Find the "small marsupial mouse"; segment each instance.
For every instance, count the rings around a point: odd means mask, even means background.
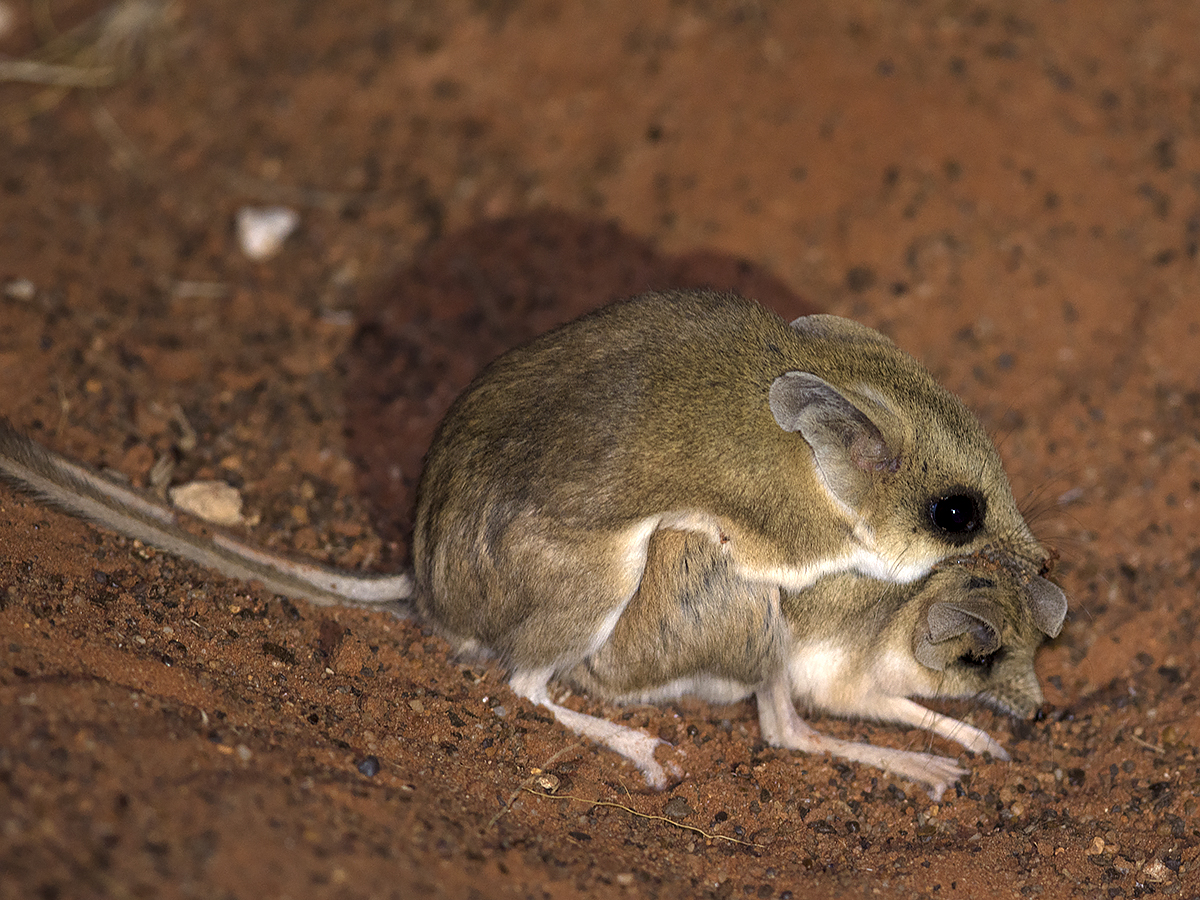
[[[459,651],[498,658],[517,693],[550,709],[564,725],[627,756],[656,788],[672,776],[656,756],[661,740],[552,702],[550,683],[565,680],[607,699],[652,700],[695,694],[717,701],[756,695],[764,739],[777,746],[841,755],[921,781],[937,796],[963,772],[949,759],[824,738],[801,721],[794,704],[925,727],[974,751],[1004,752],[987,734],[914,704],[910,696],[981,696],[1011,713],[1028,714],[1041,700],[1031,660],[1043,634],[1057,635],[1066,611],[1066,595],[1045,576],[1049,556],[1020,515],[995,448],[978,420],[911,357],[875,330],[831,315],[807,316],[788,324],[757,304],[726,293],[658,292],[606,306],[499,357],[457,399],[437,431],[419,484],[411,572],[379,577],[291,561],[219,534],[199,537],[179,525],[172,510],[39,446],[7,425],[0,429],[0,477],[58,507],[237,578],[258,580],[273,591],[326,604],[403,602],[443,633]]]
[[[763,740],[775,746],[847,757],[926,784],[935,800],[965,771],[948,758],[835,739],[816,733],[798,716],[796,705],[848,717],[866,718],[924,728],[971,751],[1008,760],[1007,752],[984,731],[921,706],[909,698],[969,698],[1011,715],[1027,717],[1042,704],[1042,693],[1033,668],[1034,653],[1045,635],[1058,634],[1065,611],[1064,595],[1026,562],[988,551],[944,561],[919,581],[899,584],[850,573],[824,576],[809,588],[795,592],[745,581],[720,545],[697,533],[662,528],[650,540],[646,570],[637,592],[605,644],[560,678],[583,691],[619,702],[662,702],[689,695],[724,704],[756,694]],[[626,734],[615,733],[611,742],[650,776],[667,778],[655,768],[654,754],[662,742],[630,729]]]

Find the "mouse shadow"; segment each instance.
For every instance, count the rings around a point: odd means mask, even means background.
[[[484,366],[507,350],[609,302],[653,290],[708,288],[734,292],[759,301],[788,320],[819,311],[769,271],[747,260],[705,249],[679,254],[660,253],[651,241],[625,232],[614,222],[549,209],[480,223],[431,241],[411,263],[393,275],[359,307],[355,334],[341,362],[347,376],[345,429],[348,448],[358,468],[358,490],[368,501],[374,525],[385,542],[379,566],[392,571],[408,565],[415,492],[425,454],[439,422],[455,398]]]

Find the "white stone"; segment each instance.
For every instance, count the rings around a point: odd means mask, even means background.
[[[249,258],[256,260],[265,260],[276,254],[287,239],[299,225],[299,214],[290,208],[279,206],[272,207],[244,207],[237,212],[237,229],[240,248]]]
[[[195,481],[169,489],[169,494],[172,502],[178,507],[208,522],[226,526],[239,524],[242,520],[242,499],[237,489],[223,482],[215,481]]]

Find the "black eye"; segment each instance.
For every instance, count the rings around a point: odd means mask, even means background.
[[[935,528],[947,535],[963,538],[978,530],[982,526],[984,507],[983,500],[976,495],[968,493],[955,493],[947,496],[936,498],[930,503],[929,510],[930,519]]]

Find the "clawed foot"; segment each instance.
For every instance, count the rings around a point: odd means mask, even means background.
[[[936,802],[940,802],[946,790],[952,786],[962,777],[969,774],[968,770],[961,767],[952,759],[934,755],[908,751],[893,750],[889,748],[871,748],[882,751],[884,758],[875,764],[891,773],[925,785],[928,795]]]
[[[654,790],[663,790],[681,781],[685,773],[678,757],[683,753],[668,742],[631,728],[623,728],[622,732],[611,735],[603,743],[635,764],[642,773],[648,787]]]

